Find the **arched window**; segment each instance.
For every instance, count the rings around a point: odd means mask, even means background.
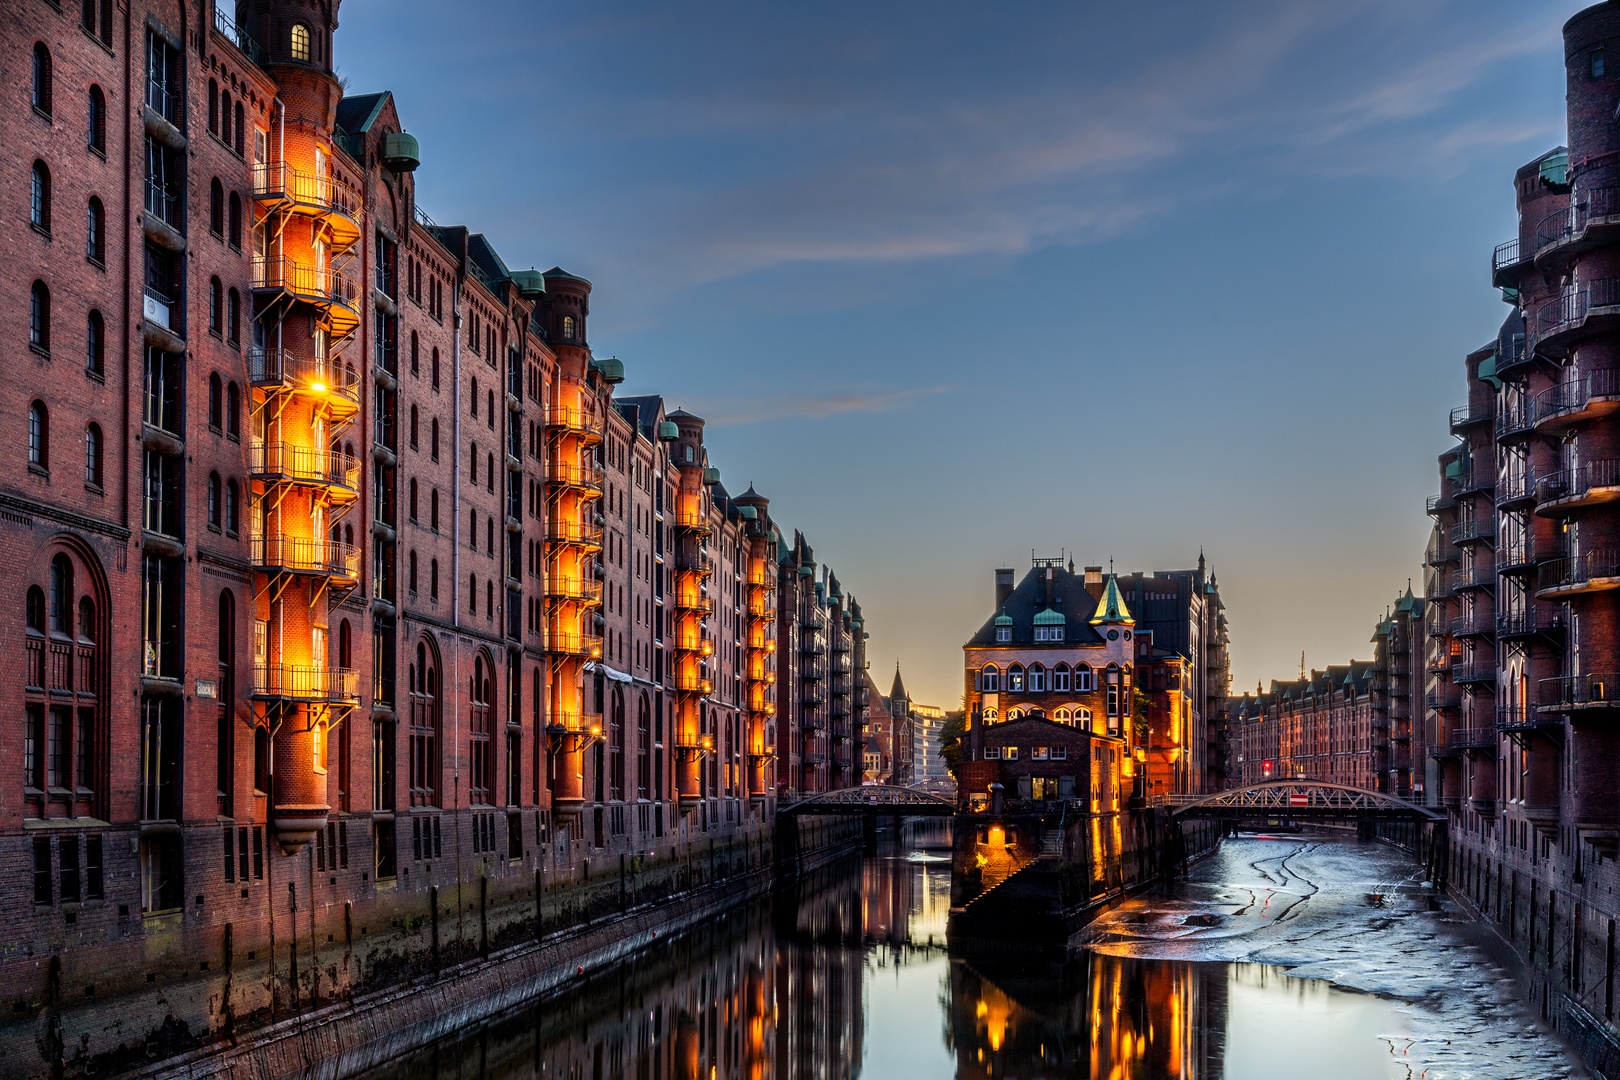
[[[1065,663],[1059,663],[1055,668],[1052,675],[1052,691],[1057,692],[1066,692],[1070,690],[1070,667]]]
[[[222,93],[220,100],[220,138],[228,147],[231,142],[231,96],[227,93]]]
[[[981,690],[985,692],[998,692],[1000,685],[1000,677],[998,668],[993,663],[983,668],[981,674]]]
[[[408,555],[408,591],[414,595],[418,590],[418,554],[413,548]]]
[[[209,284],[209,321],[208,326],[209,332],[217,336],[222,336],[223,332],[224,310],[224,302],[223,285],[218,277],[211,277]]]
[[[91,197],[87,204],[86,249],[87,258],[98,264],[104,263],[104,231],[103,206],[99,198]]]
[[[88,372],[99,375],[103,372],[105,343],[104,321],[99,311],[92,309],[87,315],[86,342],[86,368]]]
[[[411,407],[410,416],[409,441],[412,449],[416,449],[419,444],[419,413],[418,406],[413,403]]]
[[[562,334],[564,340],[571,341],[575,339],[575,320],[573,316],[564,316],[562,324]]]
[[[1009,667],[1007,674],[1007,690],[1014,693],[1023,692],[1025,688],[1023,666],[1015,663]]]
[[[239,534],[239,489],[236,479],[227,480],[225,487],[224,520],[225,531],[228,535],[235,536]]]
[[[222,430],[223,424],[222,386],[219,375],[212,372],[209,377],[208,390],[208,425],[215,430]]]
[[[493,556],[494,538],[494,517],[486,517],[486,553]]]
[[[420,372],[419,355],[419,341],[417,332],[412,330],[410,340],[410,351],[411,373],[413,377],[419,377]]]
[[[1071,711],[1065,707],[1061,707],[1055,710],[1053,718],[1056,722],[1067,724],[1072,724]]]
[[[435,653],[430,643],[425,638],[417,642],[414,663],[409,665],[407,682],[410,695],[410,785],[412,805],[437,805],[439,729],[438,688]]]
[[[1030,666],[1028,673],[1028,688],[1031,693],[1043,693],[1046,689],[1046,672],[1043,665],[1037,663]]]
[[[241,392],[237,384],[233,381],[227,385],[226,394],[225,427],[227,434],[233,438],[240,438],[240,412]]]
[[[439,528],[439,513],[440,503],[438,490],[435,488],[430,494],[430,513],[429,522],[430,528],[436,532]]]
[[[242,200],[237,192],[233,191],[228,196],[227,233],[228,241],[231,247],[240,251],[242,247],[243,213]]]
[[[311,61],[311,41],[310,28],[300,21],[292,26],[290,40],[291,57],[295,61],[307,63]]]
[[[490,716],[492,700],[491,690],[493,665],[482,651],[476,655],[469,691],[471,705],[469,791],[470,801],[476,804],[488,804],[493,773],[490,736],[491,732]]]
[[[1106,670],[1106,713],[1111,718],[1121,715],[1124,704],[1121,699],[1121,688],[1120,670],[1118,664],[1110,663]]]
[[[240,341],[240,296],[237,289],[233,287],[228,290],[226,306],[226,340],[233,345],[238,345]]]
[[[234,121],[233,143],[235,152],[239,158],[245,156],[245,127],[244,106],[240,99],[235,102],[233,115]]]
[[[479,389],[478,378],[475,376],[471,378],[470,410],[473,417],[477,417],[478,413]],[[473,455],[476,463],[476,444],[473,444],[474,453]]]
[[[414,522],[418,520],[419,488],[417,478],[413,477],[409,480],[408,497],[408,503],[409,519]]]
[[[49,440],[48,413],[43,401],[36,400],[30,404],[29,415],[28,450],[29,465],[41,469],[49,469]]]
[[[52,200],[50,171],[43,161],[35,161],[32,168],[30,195],[30,216],[31,224],[42,231],[49,232],[51,227],[51,204]]]
[[[80,598],[78,608],[78,617],[77,638],[83,642],[94,643],[98,637],[95,602],[89,595],[85,595]]]
[[[1092,668],[1085,664],[1081,664],[1076,667],[1074,672],[1075,682],[1074,690],[1078,692],[1089,692],[1094,689]]]
[[[435,346],[431,353],[430,379],[432,388],[438,390],[440,383],[440,374],[439,351]]]
[[[46,615],[46,604],[44,591],[37,585],[29,586],[26,597],[26,627],[28,631],[43,635],[45,631]]]
[[[473,615],[477,613],[477,585],[476,574],[469,574],[469,601],[470,611]]]
[[[435,416],[430,423],[430,455],[433,461],[439,461],[439,425],[438,420]]]
[[[69,635],[73,633],[75,612],[72,563],[66,554],[58,554],[53,559],[50,566],[49,591],[49,629],[52,634]]]
[[[494,603],[493,584],[493,580],[487,580],[485,588],[486,592],[486,620],[492,620],[495,606]]]
[[[100,88],[93,85],[88,92],[87,129],[86,135],[88,148],[98,153],[105,154],[105,98]]]
[[[1021,718],[1024,714],[1023,709],[1016,707],[1008,709],[1006,720],[1011,721]]]
[[[42,42],[37,42],[34,47],[32,77],[32,106],[47,117],[52,113],[52,100],[53,66],[50,52]]]
[[[209,132],[217,136],[219,132],[220,106],[220,93],[218,84],[215,79],[210,78],[208,85],[208,104],[209,108],[208,127]]]
[[[210,231],[217,237],[223,239],[225,231],[225,197],[223,187],[218,177],[211,179],[210,188],[209,213]]]
[[[996,708],[991,707],[985,709],[983,713],[984,720],[993,722],[998,719],[998,712]]]
[[[487,468],[486,471],[486,487],[489,492],[494,493],[494,481],[495,473],[493,457],[493,453],[491,452],[486,455]]]
[[[207,498],[207,522],[209,527],[217,531],[221,528],[223,495],[222,480],[217,472],[211,472],[208,477]]]
[[[85,483],[98,488],[102,486],[102,432],[97,424],[91,423],[86,427],[85,442]]]
[[[40,351],[48,352],[50,347],[51,314],[50,307],[50,294],[46,285],[41,281],[36,280],[33,284],[31,290],[30,321],[30,346]]]
[[[436,558],[430,560],[429,578],[430,588],[430,597],[433,601],[437,601],[439,597],[439,568]]]

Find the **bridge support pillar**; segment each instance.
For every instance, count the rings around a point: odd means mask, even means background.
[[[877,818],[872,815],[866,815],[862,817],[863,833],[863,853],[870,855],[876,854],[877,848]]]

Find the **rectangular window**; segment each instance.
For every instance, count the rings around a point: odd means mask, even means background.
[[[1115,717],[1119,715],[1119,686],[1110,684],[1107,688],[1107,705],[1106,710],[1108,716]]]
[[[49,838],[36,838],[33,842],[34,879],[33,883],[34,901],[35,905],[49,905],[52,900],[52,875],[50,843]]]
[[[1001,756],[1001,749],[998,747],[986,747],[984,750],[984,760],[998,760]]]
[[[253,826],[252,834],[253,877],[257,880],[263,880],[263,826]]]
[[[223,829],[222,833],[223,843],[223,859],[224,877],[227,882],[234,882],[236,862],[235,853],[235,827],[227,825]]]
[[[85,869],[85,899],[89,901],[98,901],[104,899],[104,885],[102,839],[98,834],[86,838]]]
[[[24,738],[23,757],[25,787],[41,791],[44,786],[43,779],[44,705],[28,705],[27,710]]]
[[[60,897],[63,902],[80,902],[80,856],[79,836],[63,836],[59,841]]]
[[[1048,760],[1048,747],[1042,746],[1031,747],[1031,760]]]
[[[1052,760],[1067,760],[1067,747],[1063,746],[1052,746],[1050,752],[1050,756]]]
[[[1017,760],[1019,756],[1019,752],[1017,746],[1008,746],[1003,748],[1002,756],[1004,760]]]

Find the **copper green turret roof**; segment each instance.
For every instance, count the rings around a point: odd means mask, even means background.
[[[1110,623],[1121,623],[1134,625],[1135,621],[1119,592],[1116,575],[1109,575],[1104,592],[1090,621],[1094,625]]]

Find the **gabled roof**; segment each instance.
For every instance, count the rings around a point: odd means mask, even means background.
[[[1116,576],[1111,574],[1108,579],[1102,596],[1090,621],[1093,625],[1114,623],[1134,625],[1134,619],[1120,594]]]
[[[1092,605],[1083,577],[1055,565],[1052,571],[1052,602],[1047,602],[1045,568],[1031,568],[990,618],[986,620],[966,643],[966,647],[1032,643],[1034,620],[1037,613],[1049,609],[1062,617],[1064,641],[1051,643],[1053,648],[1072,648],[1078,645],[1100,645],[1104,639],[1087,621]],[[995,633],[997,626],[1012,627],[1011,641],[997,643]]]
[[[338,127],[352,135],[364,134],[377,119],[392,94],[388,91],[374,93],[345,96],[338,103],[335,120]]]

